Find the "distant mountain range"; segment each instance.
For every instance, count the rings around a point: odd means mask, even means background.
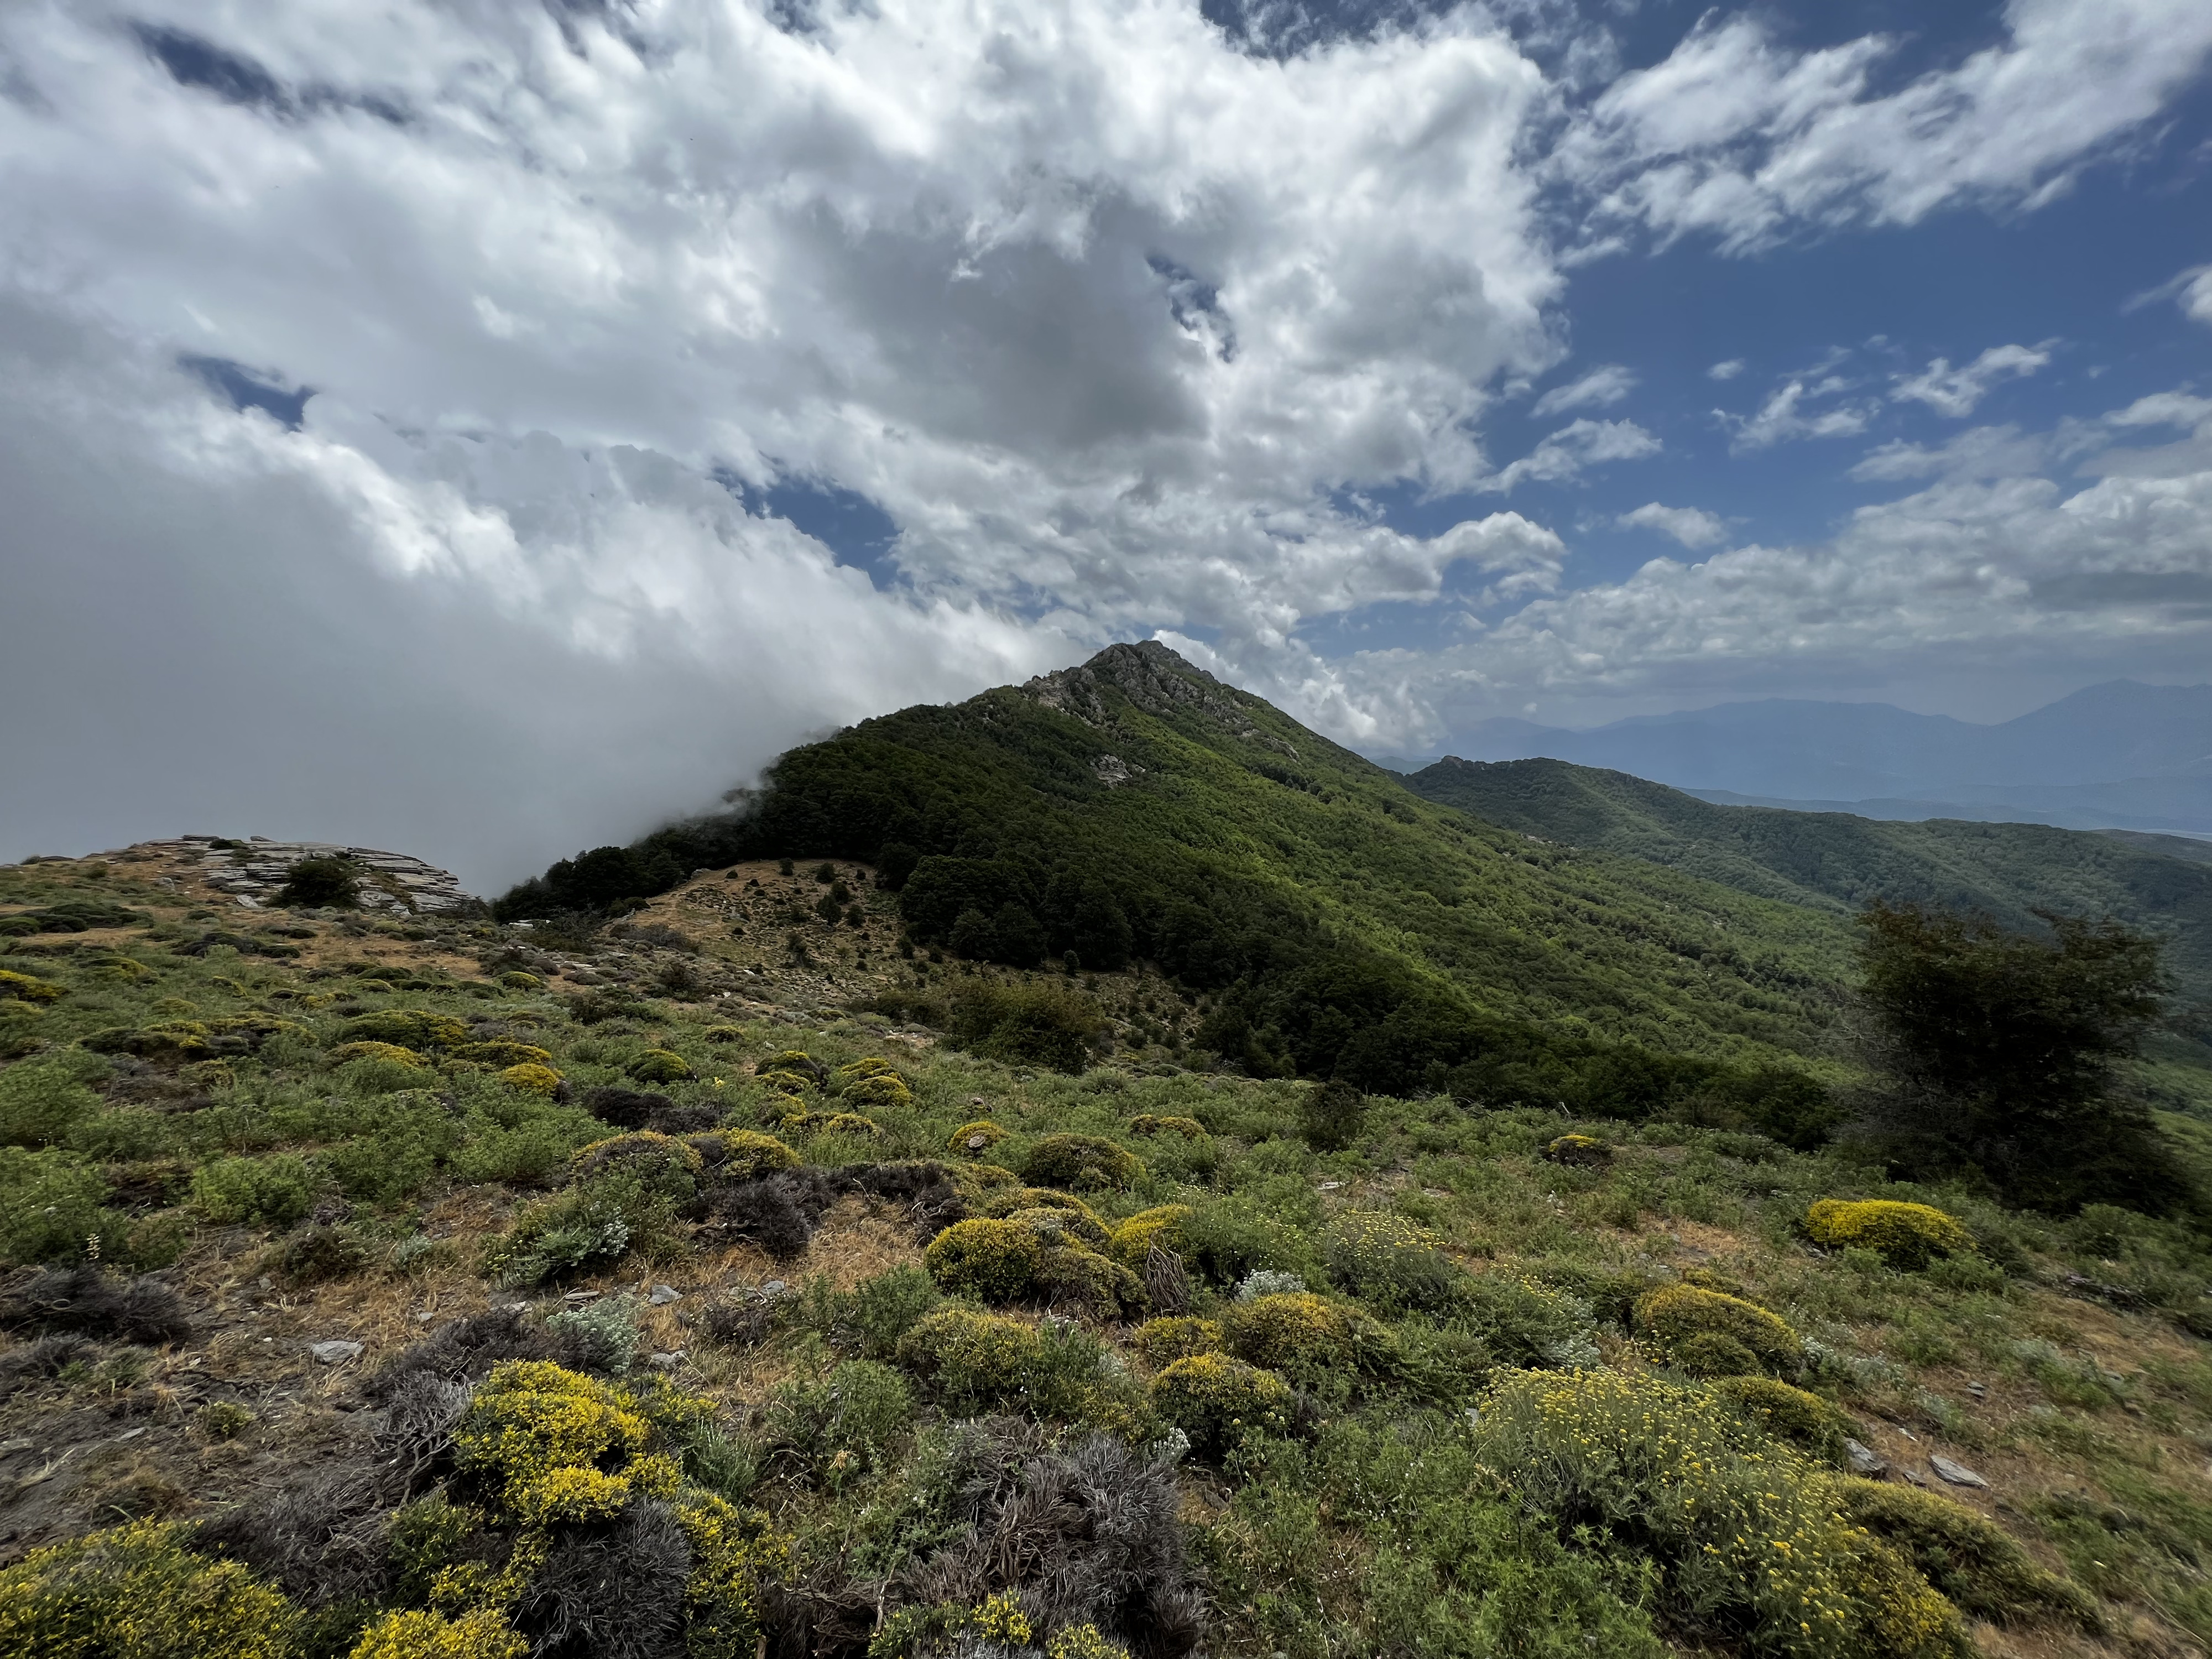
[[[1947,818],[2212,836],[2212,685],[2163,688],[2123,679],[2090,687],[2006,723],[1982,725],[1877,704],[1771,699],[1622,720],[1579,732],[1509,719],[1485,721],[1453,735],[1451,752],[1465,760],[1500,761],[1547,757],[1655,780],[1720,804],[1839,812],[1889,820]],[[1406,774],[1426,761],[1385,756],[1378,763]]]

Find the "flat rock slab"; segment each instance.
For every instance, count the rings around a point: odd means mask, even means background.
[[[1877,1476],[1886,1471],[1888,1466],[1886,1461],[1870,1449],[1853,1438],[1846,1438],[1844,1445],[1851,1474],[1864,1477]]]
[[[1938,1477],[1951,1485],[1986,1490],[1990,1485],[1987,1480],[1976,1472],[1944,1456],[1931,1454],[1928,1460],[1930,1468]]]
[[[311,1344],[309,1352],[316,1361],[325,1364],[337,1364],[356,1358],[365,1350],[362,1342],[342,1340],[332,1340]]]

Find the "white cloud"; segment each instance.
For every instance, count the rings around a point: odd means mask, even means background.
[[[1613,461],[1642,459],[1661,452],[1661,441],[1632,421],[1594,421],[1583,417],[1545,438],[1528,453],[1476,485],[1485,491],[1507,492],[1523,482],[1563,482],[1577,476],[1588,466]]]
[[[1669,507],[1654,501],[1620,516],[1614,522],[1622,527],[1650,529],[1670,537],[1686,548],[1695,549],[1716,544],[1727,538],[1726,523],[1717,514],[1694,507]]]
[[[2204,266],[2190,274],[2190,279],[2179,291],[2179,302],[2184,313],[2193,320],[2212,325],[2212,266]]]
[[[1957,467],[1922,452],[1937,482],[1903,498],[1860,509],[1829,540],[1797,546],[1738,548],[1694,563],[1655,559],[1629,578],[1536,600],[1426,666],[1428,694],[1508,713],[1534,687],[1555,696],[1740,694],[1746,685],[1822,684],[1875,689],[1911,673],[1975,672],[2032,664],[2037,672],[2111,672],[2118,652],[2136,672],[2192,672],[2212,647],[2212,547],[2203,529],[2212,519],[2212,399],[2166,392],[2091,422],[2034,439],[2004,428],[1978,428],[1952,442]],[[2071,489],[2034,473],[1990,465],[2003,455],[2033,465],[2080,451],[2094,436],[2194,423],[2190,439],[2157,450],[2108,450],[2091,465],[2096,481]],[[1875,476],[1907,476],[1899,464]]]
[[[1872,417],[1872,410],[1864,405],[1844,404],[1808,413],[1803,407],[1808,400],[1844,390],[1844,382],[1828,375],[1817,380],[1794,376],[1777,388],[1753,416],[1745,417],[1715,410],[1715,420],[1732,433],[1731,451],[1740,453],[1760,450],[1784,441],[1816,438],[1850,436],[1863,431]]]
[[[2081,170],[2143,127],[2197,76],[2212,46],[2212,11],[2197,0],[2011,0],[2005,11],[2006,39],[1888,92],[1875,90],[1875,75],[1898,42],[1873,35],[1805,52],[1780,45],[1756,17],[1711,14],[1661,63],[1616,80],[1579,120],[1555,157],[1559,176],[1596,201],[1589,234],[1602,240],[1609,225],[1645,224],[1666,240],[1702,230],[1739,253],[1769,245],[1798,230],[1857,223],[1911,224],[1944,207],[1972,201],[2033,208],[2069,190]]]
[[[1547,392],[1532,406],[1531,413],[1538,418],[1586,407],[1604,408],[1621,402],[1638,383],[1638,375],[1623,365],[1611,364],[1601,366],[1570,382]]]
[[[1715,381],[1727,381],[1734,379],[1744,372],[1747,366],[1745,359],[1735,358],[1713,363],[1706,371],[1708,377]]]
[[[1946,358],[1938,356],[1919,375],[1893,377],[1892,397],[1896,401],[1918,401],[1946,417],[1956,419],[1968,416],[1996,383],[2002,380],[2032,375],[2051,361],[2050,342],[2035,348],[2010,344],[1986,349],[1971,363],[1954,370]]]

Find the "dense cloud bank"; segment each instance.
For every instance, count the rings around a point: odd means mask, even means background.
[[[448,860],[483,884],[708,797],[805,732],[908,701],[957,696],[1157,629],[1343,738],[1418,745],[1450,714],[1555,693],[1661,691],[1820,663],[2035,652],[2093,663],[2128,637],[2191,646],[2205,630],[2206,409],[2182,392],[2043,435],[1977,428],[1942,451],[1875,451],[1864,463],[1913,489],[1808,547],[1739,546],[1705,504],[1626,514],[1709,557],[1578,586],[1571,533],[1516,508],[1515,489],[1662,456],[1620,364],[1577,372],[1532,404],[1551,428],[1520,454],[1493,453],[1487,417],[1564,360],[1572,263],[1698,234],[1733,251],[1984,203],[2033,211],[2170,102],[2212,48],[2212,19],[2179,0],[2016,3],[2000,44],[1898,87],[1880,80],[1887,41],[1798,52],[1744,17],[1702,23],[1663,63],[1607,81],[1607,36],[1537,40],[1479,9],[1271,54],[1172,3],[773,9],[720,5],[22,5],[0,19],[0,553],[10,574],[0,635],[14,706],[3,854],[195,827],[387,840]],[[1967,417],[1990,386],[2041,368],[2046,347],[2016,343],[1839,402],[1810,379],[1778,384],[1735,437],[1743,449],[1863,430],[1868,398]],[[1328,656],[1309,637],[1321,621],[1443,603],[1465,613],[1461,644]],[[793,487],[871,505],[894,529],[864,570],[781,514]],[[1435,534],[1395,529],[1372,498],[1391,489],[1470,505]]]

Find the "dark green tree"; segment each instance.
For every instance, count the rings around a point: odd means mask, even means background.
[[[1936,1176],[1978,1171],[2007,1201],[2062,1213],[2095,1201],[2165,1212],[2185,1200],[2188,1190],[2145,1108],[2128,1092],[2121,1071],[2160,1012],[2160,940],[2111,922],[2042,913],[2045,932],[2014,932],[1988,917],[1929,906],[1874,904],[1859,917],[1863,1053],[1876,1079],[1868,1093],[1863,1131],[1893,1159],[1915,1174]]]
[[[360,866],[341,855],[302,858],[293,864],[287,870],[287,880],[276,896],[276,902],[286,907],[312,908],[356,908],[358,884],[364,872]]]

